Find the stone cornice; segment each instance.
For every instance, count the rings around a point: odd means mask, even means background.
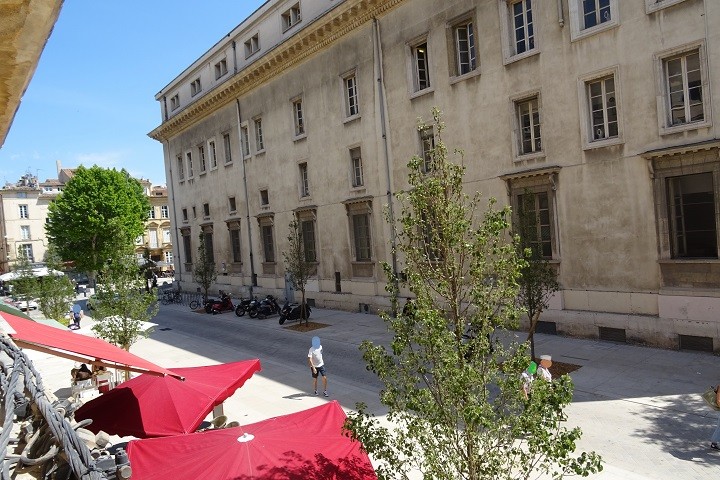
[[[229,80],[149,133],[149,137],[162,142],[168,140],[248,92],[254,89],[337,41],[347,34],[402,3],[404,0],[346,0],[345,2],[321,17],[310,26],[268,52],[257,61],[240,71]]]

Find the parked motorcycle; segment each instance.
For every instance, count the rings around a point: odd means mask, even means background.
[[[220,291],[220,300],[214,299],[209,299],[205,304],[205,309],[206,313],[218,314],[224,311],[231,311],[235,309],[233,302],[232,302],[230,294]]]
[[[274,296],[268,294],[265,298],[259,301],[253,301],[248,308],[248,313],[251,318],[264,318],[270,315],[276,314],[280,312],[280,308]]]
[[[296,320],[301,318],[306,321],[310,316],[311,310],[309,306],[305,302],[304,315],[302,311],[301,304],[297,303],[291,303],[286,301],[280,312],[279,324],[281,325],[285,323],[286,320]]]
[[[236,306],[235,310],[235,314],[240,317],[245,315],[249,308],[252,303],[257,301],[256,296],[255,298],[241,299]]]

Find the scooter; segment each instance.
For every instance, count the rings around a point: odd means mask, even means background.
[[[286,320],[296,320],[302,318],[303,320],[307,320],[310,317],[311,309],[305,302],[305,307],[304,316],[302,311],[301,304],[295,303],[290,303],[286,301],[280,312],[279,324],[281,325],[284,324]]]
[[[251,304],[248,309],[248,313],[251,318],[257,318],[255,317],[263,318],[280,312],[280,308],[274,296],[268,294],[266,297],[258,302],[257,300]]]
[[[257,298],[241,299],[237,305],[235,309],[235,314],[239,317],[244,316],[253,302],[257,302]]]
[[[217,314],[221,312],[230,310],[231,312],[235,308],[232,302],[230,295],[222,291],[219,292],[221,297],[219,300],[213,299],[209,299],[205,304],[205,309],[206,313]]]

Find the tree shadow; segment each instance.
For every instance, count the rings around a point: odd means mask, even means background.
[[[256,466],[254,475],[242,475],[233,477],[233,480],[333,480],[341,479],[348,480],[369,480],[377,478],[374,469],[367,460],[355,455],[351,455],[334,461],[319,452],[312,457],[308,457],[294,451],[289,451],[284,453],[282,457],[277,460],[278,465],[269,466],[265,464]]]

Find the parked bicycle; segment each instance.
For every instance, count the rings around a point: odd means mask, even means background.
[[[165,291],[162,295],[160,300],[163,305],[166,305],[172,303],[182,303],[182,296],[181,292],[177,291]]]

